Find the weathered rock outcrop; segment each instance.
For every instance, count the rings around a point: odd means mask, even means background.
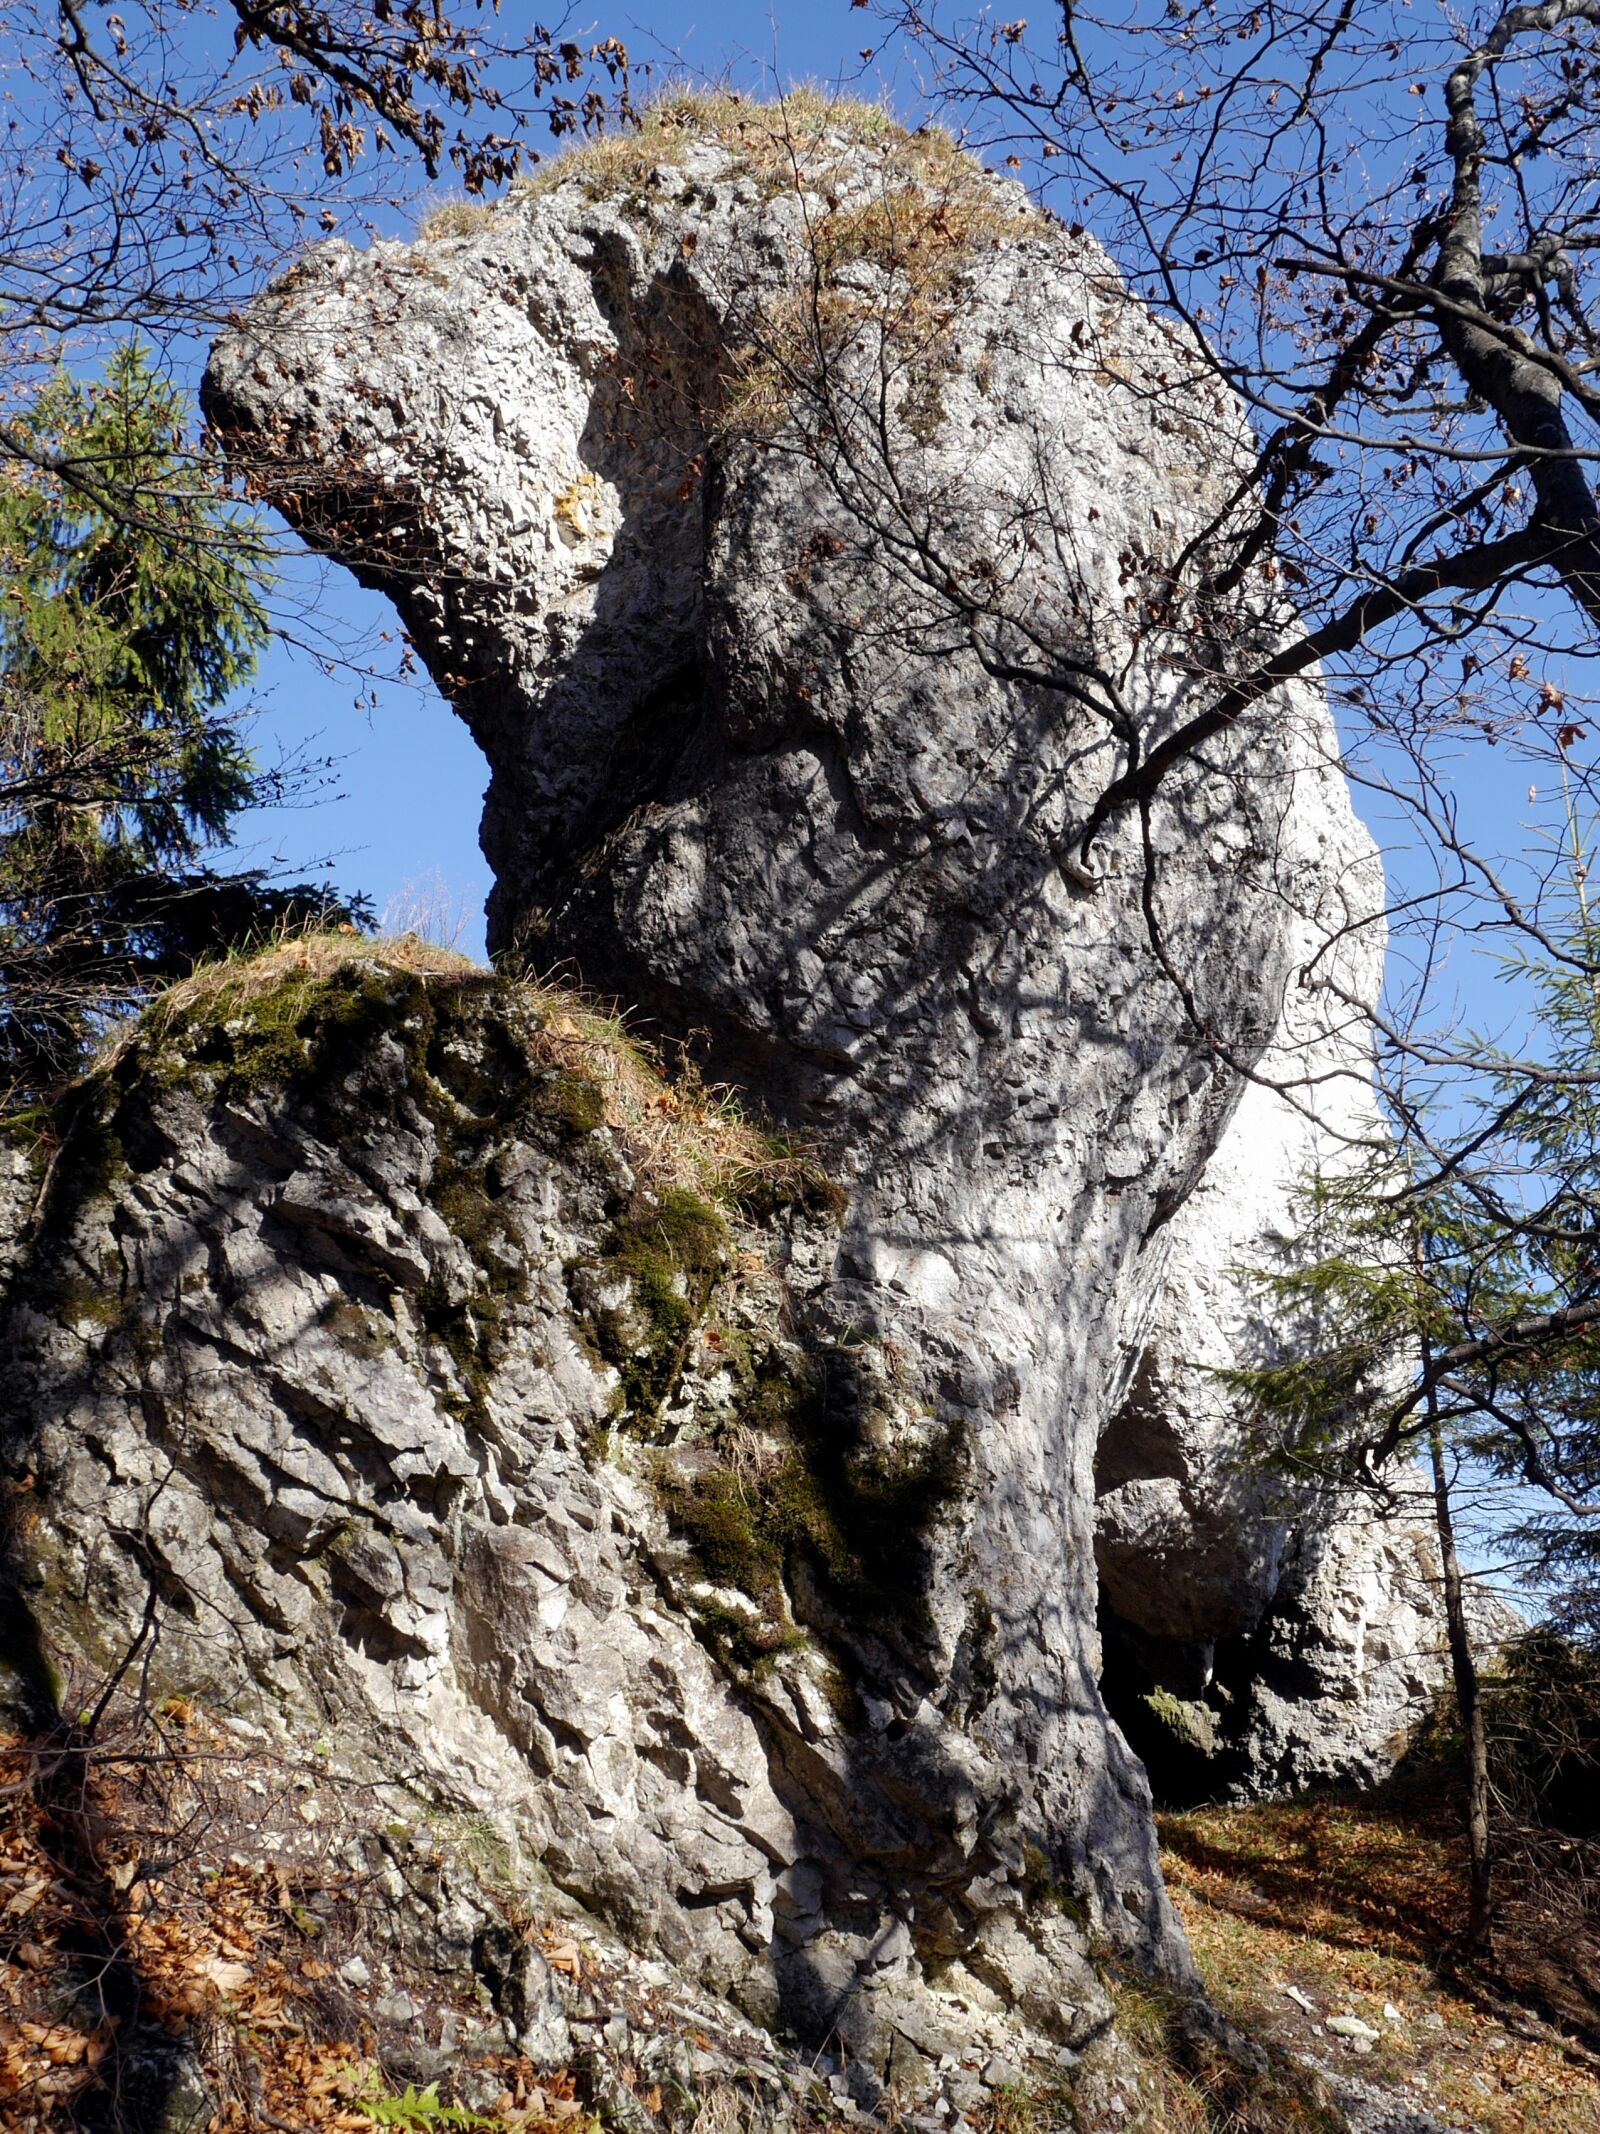
[[[1107,1699],[1167,1800],[1270,1793],[1310,1783],[1362,1783],[1383,1775],[1440,1678],[1443,1661],[1437,1547],[1422,1506],[1291,1483],[1252,1455],[1252,1429],[1220,1373],[1292,1354],[1309,1330],[1277,1318],[1259,1275],[1293,1265],[1306,1212],[1300,1204],[1314,1168],[1340,1165],[1379,1129],[1363,1073],[1368,1035],[1358,1016],[1344,1026],[1291,1004],[1282,1031],[1260,1063],[1198,1185],[1167,1228],[1168,1261],[1128,1398],[1101,1438],[1097,1462],[1097,1536]],[[1376,997],[1383,944],[1378,935],[1354,958],[1354,998]]]
[[[136,1048],[98,1088],[14,1317],[54,1615],[106,1640],[157,1580],[213,1681],[402,1745],[425,1781],[493,1809],[565,1888],[769,2019],[904,2066],[984,2021],[1072,2047],[1106,2020],[1085,1925],[1180,1984],[1190,1968],[1157,1871],[1147,1780],[1101,1701],[1095,1518],[1098,1445],[1106,1590],[1129,1629],[1189,1655],[1269,1621],[1295,1511],[1235,1482],[1196,1327],[1275,1223],[1300,1154],[1300,1098],[1239,1090],[1253,1063],[1360,1117],[1365,1057],[1319,1006],[1317,950],[1336,936],[1341,983],[1371,983],[1377,883],[1314,689],[1283,695],[1216,741],[1081,867],[1072,834],[1136,735],[1147,747],[1208,684],[1162,615],[1160,557],[1199,533],[1237,465],[1241,427],[1186,348],[1126,300],[1103,253],[934,141],[860,119],[808,133],[735,107],[706,139],[664,127],[571,166],[455,237],[309,253],[217,347],[207,411],[255,482],[319,545],[383,588],[491,763],[492,943],[619,995],[746,1090],[849,1189],[840,1229],[802,1206],[746,1227],[742,1290],[721,1228],[646,1178],[495,990],[357,969],[288,1017],[249,1007]],[[1177,1468],[1150,1459],[1160,1432],[1192,1439]]]

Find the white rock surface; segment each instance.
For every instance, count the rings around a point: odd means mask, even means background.
[[[1445,1673],[1438,1557],[1416,1473],[1398,1468],[1391,1479],[1397,1503],[1291,1480],[1266,1460],[1272,1446],[1220,1372],[1291,1355],[1306,1331],[1279,1318],[1256,1276],[1291,1266],[1305,1248],[1305,1192],[1313,1176],[1338,1176],[1382,1133],[1370,1086],[1368,1025],[1357,1010],[1340,1016],[1324,995],[1290,986],[1284,1015],[1197,1186],[1167,1227],[1167,1264],[1127,1400],[1102,1437],[1097,1464],[1097,1548],[1108,1649],[1108,1695],[1143,1752],[1179,1793],[1260,1795],[1320,1782],[1362,1783],[1386,1772]],[[1373,1000],[1382,981],[1383,928],[1374,922],[1339,943],[1335,976],[1347,1000]],[[1312,972],[1330,962],[1328,913],[1305,909],[1293,921],[1295,969]],[[1152,1689],[1178,1700],[1178,1739],[1149,1704]]]
[[[1016,189],[989,182],[998,231],[967,260],[921,365],[899,371],[877,428],[891,270],[857,262],[864,323],[820,403],[804,379],[775,429],[744,435],[718,413],[806,280],[808,215],[897,198],[894,150],[828,138],[790,184],[764,185],[713,142],[614,196],[575,177],[449,242],[313,250],[217,346],[207,410],[262,492],[395,601],[422,655],[487,753],[492,936],[634,1002],[824,1152],[852,1189],[842,1237],[789,1268],[791,1341],[823,1374],[830,1446],[905,1477],[946,1459],[956,1486],[910,1543],[915,1590],[874,1612],[841,1608],[815,1565],[785,1568],[810,1644],[751,1674],[714,1657],[704,1586],[675,1562],[649,1489],[594,1447],[612,1390],[580,1334],[605,1309],[602,1238],[625,1190],[610,1159],[498,1114],[488,1141],[514,1285],[485,1344],[462,1326],[490,1272],[431,1195],[438,1136],[390,1000],[360,1053],[316,1097],[143,1080],[120,1093],[130,1172],[59,1220],[11,1335],[27,1362],[15,1425],[46,1484],[46,1605],[107,1635],[142,1605],[144,1564],[204,1599],[185,1650],[211,1649],[214,1687],[306,1711],[497,1817],[567,1890],[762,2016],[886,2065],[988,2034],[983,2058],[1086,2037],[1107,2012],[1076,1916],[1177,1983],[1193,1974],[1158,1873],[1147,1782],[1100,1697],[1094,1462],[1108,1427],[1128,1472],[1103,1470],[1102,1556],[1113,1595],[1144,1583],[1150,1633],[1198,1647],[1268,1620],[1294,1547],[1284,1509],[1237,1484],[1197,1327],[1233,1354],[1243,1295],[1222,1254],[1273,1238],[1302,1128],[1230,1067],[1320,1049],[1319,1133],[1365,1104],[1365,1056],[1330,1016],[1311,944],[1345,934],[1339,977],[1372,984],[1376,866],[1335,767],[1327,710],[1310,687],[1264,705],[1169,781],[1152,813],[1154,955],[1135,826],[1116,826],[1085,889],[1071,835],[1118,762],[1118,743],[1058,680],[1087,655],[1108,669],[1147,744],[1206,689],[1144,605],[1163,553],[1193,535],[1225,486],[1243,431],[1179,343],[1128,303],[1092,242],[1030,218]],[[131,1303],[114,1340],[64,1309],[66,1263]],[[1132,1459],[1129,1386],[1180,1448],[1170,1472]],[[462,1103],[501,1040],[462,1036]]]

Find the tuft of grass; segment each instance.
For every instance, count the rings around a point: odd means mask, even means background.
[[[629,1027],[626,1014],[572,988],[527,978],[515,982],[537,1014],[540,1026],[532,1044],[539,1059],[596,1093],[601,1123],[613,1129],[636,1171],[655,1190],[686,1189],[732,1211],[770,1212],[797,1202],[820,1208],[836,1204],[840,1189],[827,1180],[812,1150],[766,1130],[750,1119],[734,1090],[705,1081],[690,1060],[670,1074],[660,1053]]]
[[[907,129],[881,106],[799,89],[774,103],[753,103],[730,94],[670,96],[649,114],[630,161],[616,139],[579,152],[579,174],[592,190],[642,188],[692,140],[712,138],[730,152],[735,170],[766,195],[797,189],[807,196],[807,271],[750,325],[742,345],[733,350],[721,422],[728,431],[758,439],[775,435],[798,402],[831,399],[843,366],[863,357],[890,383],[900,419],[917,442],[929,443],[944,422],[944,393],[963,281],[978,256],[1048,226],[1045,217],[1014,187],[999,182],[943,128]]]
[[[1000,182],[941,127],[906,128],[883,106],[803,87],[769,103],[729,92],[667,91],[644,110],[638,127],[578,145],[512,190],[514,198],[536,198],[575,182],[592,198],[612,198],[645,212],[662,173],[682,164],[692,144],[710,139],[729,153],[732,176],[748,180],[765,197],[796,190],[809,202],[806,238],[810,269],[756,320],[730,359],[722,426],[745,436],[770,437],[787,421],[798,396],[815,398],[842,362],[862,354],[888,370],[900,418],[913,438],[928,443],[944,421],[943,390],[963,278],[981,253],[1047,227],[1046,218],[1014,187]]]
[[[497,211],[497,203],[466,197],[451,197],[437,203],[426,213],[418,227],[417,235],[422,242],[431,242],[465,237],[475,234],[493,221]]]
[[[273,1028],[288,1028],[330,981],[346,977],[355,969],[382,975],[486,983],[492,976],[469,958],[426,942],[413,934],[386,937],[364,936],[351,926],[332,930],[294,933],[208,961],[161,993],[132,1024],[119,1031],[94,1067],[101,1072],[113,1067],[129,1048],[154,1049],[171,1039],[234,1019],[247,1022],[268,1008]]]
[[[1045,226],[1038,210],[944,136],[942,152],[930,155],[920,137],[913,139],[914,154],[886,153],[866,188],[827,196],[807,227],[808,270],[752,323],[743,346],[734,351],[722,423],[728,431],[755,438],[772,437],[784,426],[798,402],[827,407],[850,390],[844,383],[858,368],[888,387],[901,423],[916,443],[931,443],[945,420],[944,389],[954,364],[953,335],[961,314],[964,283],[980,256]]]

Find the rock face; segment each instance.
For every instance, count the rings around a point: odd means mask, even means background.
[[[491,1806],[563,1887],[768,2019],[902,2068],[983,2019],[1070,2046],[1106,2020],[1082,1922],[1178,1984],[1191,1972],[1158,1875],[1146,1777],[1102,1702],[1096,1538],[1111,1612],[1172,1695],[1194,1695],[1221,1641],[1259,1634],[1303,1551],[1290,1506],[1233,1477],[1234,1421],[1204,1367],[1250,1337],[1241,1266],[1279,1230],[1300,1154],[1365,1107],[1365,1057],[1318,984],[1372,985],[1376,863],[1349,809],[1320,697],[1298,690],[1226,733],[1080,866],[1072,835],[1135,736],[1147,747],[1208,684],[1162,619],[1160,558],[1199,533],[1237,466],[1243,432],[1186,347],[1129,304],[1102,253],[942,146],[860,117],[793,128],[739,106],[698,134],[658,122],[452,236],[308,254],[216,348],[206,409],[261,492],[396,602],[419,652],[488,755],[492,943],[620,996],[742,1088],[849,1188],[841,1228],[795,1205],[727,1235],[657,1185],[541,1054],[542,1010],[358,967],[270,1054],[257,1007],[134,1049],[94,1099],[110,1168],[66,1164],[14,1307],[55,1621],[136,1622],[148,1581],[202,1598],[182,1637],[213,1680],[403,1749],[427,1784]]]
[[[1357,1494],[1298,1490],[1252,1461],[1237,1399],[1217,1376],[1232,1366],[1291,1355],[1304,1330],[1276,1321],[1256,1274],[1294,1264],[1303,1217],[1296,1203],[1313,1168],[1340,1164],[1379,1128],[1362,1071],[1367,1035],[1294,1000],[1195,1190],[1167,1227],[1167,1267],[1128,1397],[1102,1437],[1097,1458],[1097,1537],[1107,1699],[1167,1801],[1269,1793],[1312,1783],[1364,1783],[1388,1771],[1408,1729],[1440,1680],[1443,1662],[1437,1550],[1421,1500],[1396,1511]],[[1383,942],[1375,930],[1352,959],[1355,998],[1376,998]],[[1319,946],[1307,928],[1301,953],[1310,962]]]

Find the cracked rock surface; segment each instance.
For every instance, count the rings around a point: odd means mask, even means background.
[[[1298,983],[1319,945],[1346,992],[1376,985],[1380,886],[1315,688],[1272,699],[1168,780],[1147,821],[1114,824],[1085,871],[1072,838],[1135,730],[1148,746],[1206,688],[1150,615],[1152,560],[1197,532],[1236,467],[1243,428],[1183,346],[1128,301],[1104,255],[988,176],[905,173],[903,143],[836,130],[801,144],[780,182],[735,140],[672,140],[620,178],[574,166],[458,237],[309,252],[216,347],[206,409],[260,493],[395,602],[422,657],[487,755],[492,947],[575,968],[702,1055],[847,1184],[843,1222],[774,1214],[749,1248],[783,1292],[781,1350],[818,1399],[806,1456],[909,1492],[899,1592],[800,1525],[744,1586],[706,1563],[713,1358],[686,1345],[660,1385],[594,1335],[638,1307],[640,1279],[614,1247],[631,1159],[576,1109],[505,1106],[539,1079],[492,989],[446,1044],[405,1032],[433,1012],[380,969],[353,1048],[335,1036],[314,1086],[236,1088],[131,1054],[110,1103],[125,1171],[83,1186],[18,1312],[57,1620],[137,1621],[146,1572],[200,1596],[187,1636],[219,1685],[310,1710],[500,1818],[565,1889],[770,2023],[844,2039],[865,2065],[938,2058],[977,2019],[1070,2050],[1108,2019],[1087,1927],[1180,1986],[1193,1972],[1158,1871],[1147,1778],[1102,1700],[1096,1522],[1109,1606],[1175,1668],[1272,1619],[1305,1512],[1235,1478],[1240,1422],[1212,1390],[1201,1321],[1235,1357],[1254,1337],[1229,1268],[1276,1247],[1297,1166],[1366,1114],[1366,1057],[1331,993]],[[963,238],[929,299],[881,242],[952,185]],[[442,1135],[487,1116],[455,1163],[496,1208],[487,1231],[433,1191]],[[823,378],[805,369],[807,264],[838,223]],[[1416,1567],[1404,1541],[1363,1560],[1381,1595]],[[1116,720],[1065,684],[1086,662],[1113,678]],[[127,1324],[82,1318],[79,1283],[127,1298]],[[1238,1070],[1293,1084],[1310,1066],[1323,1121]],[[695,1502],[701,1562],[670,1512]],[[1312,1741],[1312,1697],[1281,1720]]]

